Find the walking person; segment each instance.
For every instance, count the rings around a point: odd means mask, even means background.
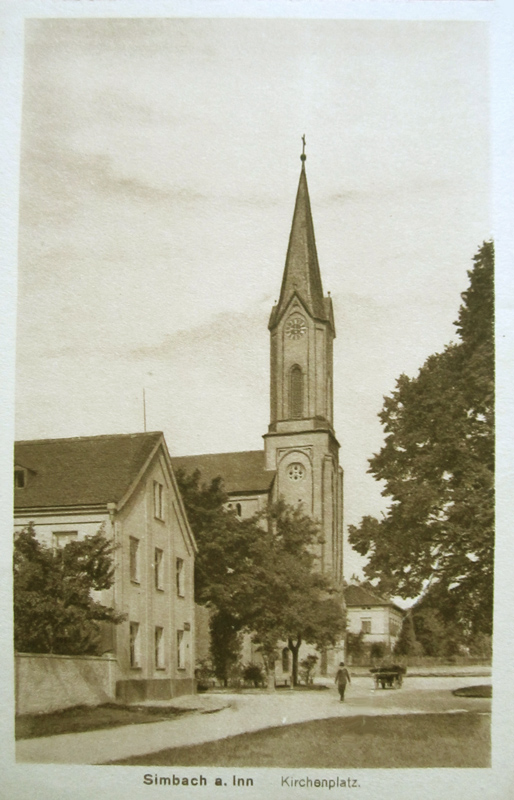
[[[344,702],[344,697],[347,683],[351,683],[350,673],[346,667],[345,668],[344,662],[340,662],[339,667],[335,679],[335,683],[337,684],[340,697],[340,702]]]

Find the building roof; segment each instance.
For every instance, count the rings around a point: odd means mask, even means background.
[[[208,483],[216,477],[222,477],[224,490],[230,494],[234,493],[268,492],[275,475],[274,471],[265,470],[265,457],[263,451],[245,451],[177,457],[172,457],[171,462],[174,469],[183,469],[187,474],[199,469],[201,476],[201,481]]]
[[[285,310],[293,294],[297,294],[311,315],[315,318],[333,323],[332,305],[330,298],[324,298],[316,246],[304,160],[303,160],[292,223],[279,301],[272,311],[268,327],[273,328],[278,322]]]
[[[15,442],[15,465],[28,470],[26,487],[15,489],[15,509],[91,505],[97,505],[120,501],[129,489],[148,459],[163,436],[160,432],[23,441]]]
[[[344,591],[345,602],[347,607],[358,606],[391,606],[398,609],[399,611],[403,611],[390,600],[381,596],[365,587],[353,584],[346,587]]]

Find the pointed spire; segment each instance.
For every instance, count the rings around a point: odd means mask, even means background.
[[[316,318],[327,321],[330,317],[324,298],[321,278],[318,261],[305,167],[306,156],[305,151],[305,136],[302,136],[303,148],[301,157],[302,164],[288,248],[279,301],[273,310],[270,322],[270,327],[277,323],[294,292],[298,294],[310,313]]]

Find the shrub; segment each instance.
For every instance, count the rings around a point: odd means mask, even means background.
[[[262,669],[260,665],[255,663],[250,663],[244,667],[243,672],[243,678],[245,682],[253,684],[255,688],[260,687],[264,685],[264,677]]]
[[[210,661],[206,659],[199,662],[195,670],[195,676],[197,683],[197,691],[200,693],[207,691],[213,686],[215,674]]]
[[[351,656],[354,661],[355,661],[361,658],[364,652],[364,647],[363,638],[364,634],[361,630],[358,634],[349,632],[347,635],[347,645],[346,652],[348,656]]]
[[[313,679],[312,674],[318,660],[318,656],[311,654],[302,659],[300,663],[300,672],[303,680],[306,685],[313,684]]]
[[[387,655],[388,649],[384,642],[375,642],[371,644],[370,651],[370,659],[373,661],[377,660],[381,660]]]
[[[492,637],[484,633],[479,633],[469,642],[469,649],[470,655],[481,658],[492,658]]]

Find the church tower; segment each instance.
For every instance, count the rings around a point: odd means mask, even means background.
[[[339,445],[333,429],[333,342],[335,330],[331,296],[324,297],[316,247],[305,167],[306,155],[302,153],[302,164],[279,301],[272,309],[269,325],[271,344],[270,394],[271,416],[268,432],[265,436],[266,469],[276,471],[275,499],[281,498],[291,505],[301,503],[306,513],[318,521],[321,527],[319,559],[322,571],[331,572],[338,581],[342,581],[343,509],[343,477],[338,458]]]

